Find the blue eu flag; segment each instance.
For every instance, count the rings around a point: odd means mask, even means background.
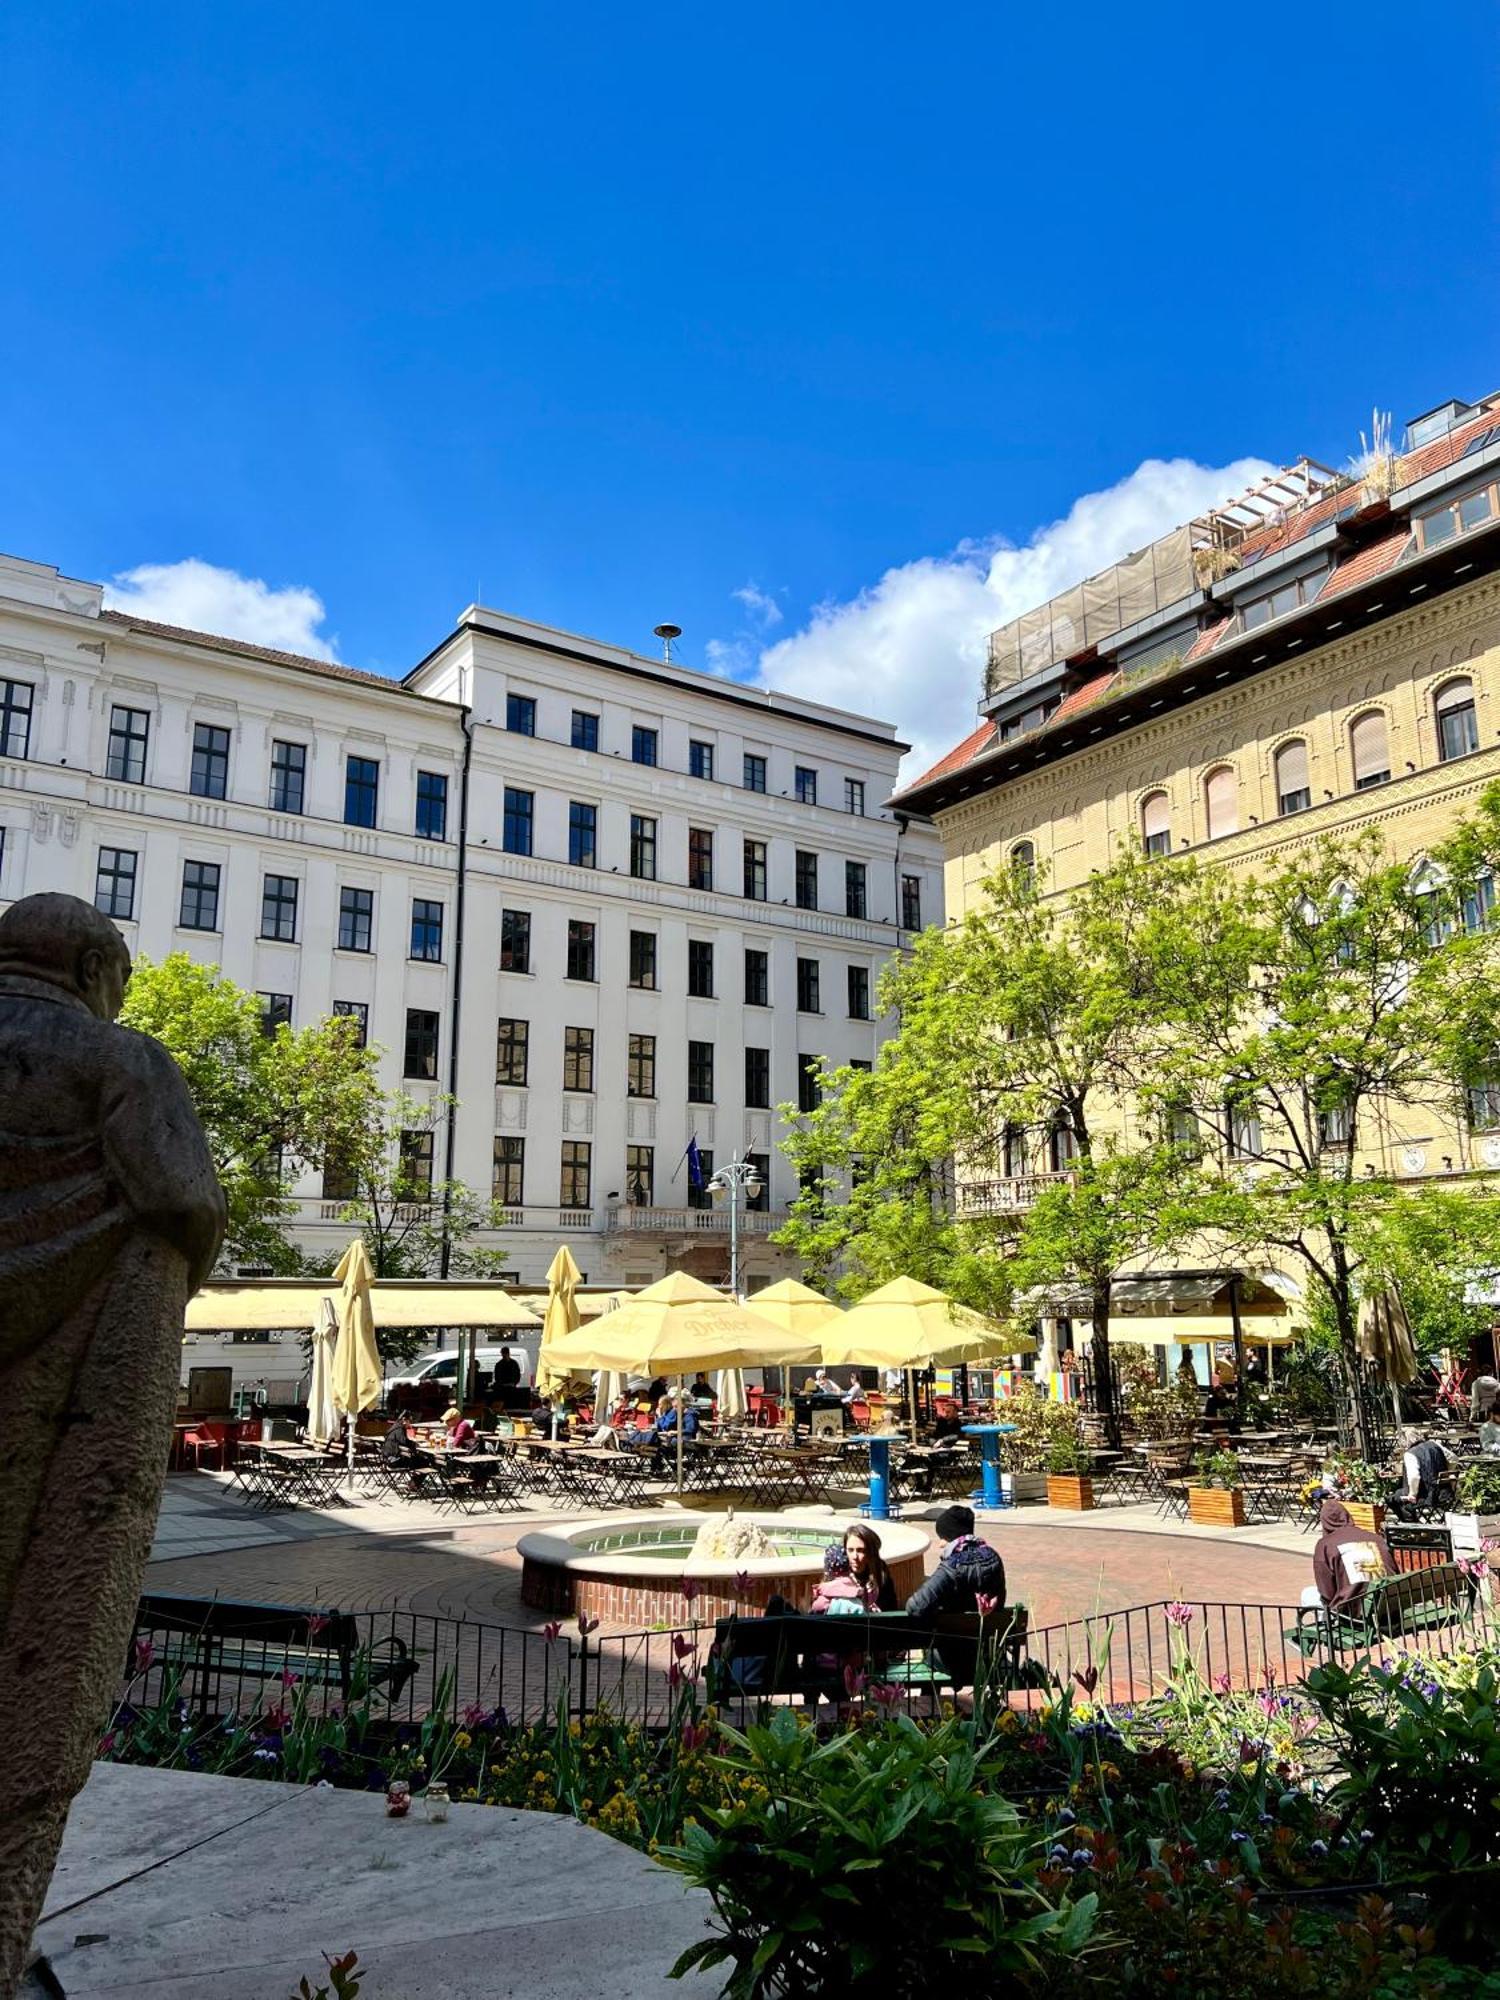
[[[704,1186],[703,1164],[696,1136],[690,1139],[686,1151],[690,1186],[697,1190]]]

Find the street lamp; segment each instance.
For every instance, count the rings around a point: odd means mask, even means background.
[[[728,1202],[730,1227],[730,1290],[736,1300],[741,1296],[739,1239],[741,1197],[751,1202],[759,1195],[763,1184],[759,1169],[750,1159],[740,1158],[728,1162],[711,1176],[708,1185],[711,1197]]]

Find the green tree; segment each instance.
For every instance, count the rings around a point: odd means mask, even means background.
[[[1163,1078],[1168,1095],[1191,1105],[1200,1131],[1213,1137],[1175,1189],[1163,1217],[1164,1233],[1178,1241],[1198,1234],[1239,1256],[1256,1252],[1291,1261],[1332,1330],[1351,1404],[1355,1409],[1357,1302],[1369,1280],[1410,1268],[1417,1196],[1404,1189],[1386,1160],[1391,1114],[1416,1108],[1450,1110],[1470,1060],[1465,1027],[1483,1016],[1480,958],[1450,947],[1446,894],[1417,879],[1372,836],[1345,843],[1319,842],[1300,850],[1260,882],[1202,870],[1186,910],[1194,946],[1162,960],[1164,1018],[1171,1020]],[[1452,1193],[1427,1218],[1459,1264],[1493,1238],[1497,1206],[1481,1193]]]
[[[1114,1428],[1108,1328],[1114,1277],[1126,1258],[1161,1241],[1161,1218],[1182,1168],[1182,1151],[1156,1115],[1166,1096],[1164,1015],[1158,997],[1164,965],[1194,944],[1188,913],[1197,871],[1189,864],[1151,861],[1128,849],[1067,901],[1039,898],[1031,871],[1002,870],[985,883],[986,903],[960,925],[923,935],[909,960],[888,970],[880,998],[899,1023],[871,1072],[824,1071],[821,1104],[805,1116],[784,1108],[792,1131],[785,1145],[804,1185],[782,1237],[824,1275],[839,1266],[841,1288],[856,1295],[900,1267],[990,1311],[1020,1304],[1031,1287],[1068,1287],[1087,1296],[1102,1416]],[[1149,1116],[1122,1120],[1120,1106],[1144,1099]],[[956,1180],[960,1221],[952,1218],[947,1197]]]
[[[356,1151],[380,1119],[382,1096],[376,1076],[377,1051],[359,1046],[353,1022],[339,1016],[296,1031],[284,1024],[266,1034],[260,1002],[212,967],[175,952],[159,963],[138,957],[126,993],[120,1020],[159,1039],[183,1071],[226,1194],[229,1218],[224,1255],[233,1262],[263,1264],[278,1272],[295,1272],[303,1263],[285,1232],[294,1210],[284,1187],[305,1169],[319,1169],[331,1154]]]
[[[445,1096],[419,1100],[399,1091],[383,1101],[377,1118],[362,1130],[355,1144],[333,1159],[334,1179],[345,1198],[340,1218],[363,1233],[376,1278],[421,1278],[446,1274],[454,1276],[492,1276],[506,1253],[481,1249],[472,1241],[477,1231],[499,1227],[502,1212],[497,1204],[483,1200],[463,1182],[442,1178],[435,1171],[453,1101]]]

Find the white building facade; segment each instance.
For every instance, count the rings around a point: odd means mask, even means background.
[[[0,560],[0,901],[52,888],[88,898],[115,918],[133,951],[211,961],[297,1027],[344,1010],[360,1014],[389,1089],[458,1101],[431,1133],[431,1166],[502,1203],[503,1225],[483,1237],[518,1283],[536,1283],[564,1238],[591,1283],[643,1283],[680,1264],[718,1281],[728,1276],[727,1216],[692,1179],[684,1154],[695,1139],[705,1177],[734,1157],[754,1156],[766,1185],[744,1221],[742,1272],[751,1287],[795,1268],[769,1240],[795,1193],[775,1106],[805,1099],[807,1060],[872,1061],[883,1026],[874,1018],[879,971],[916,928],[943,920],[941,851],[931,826],[887,810],[903,748],[889,725],[721,680],[476,607],[403,682],[103,611],[100,588],[34,563]],[[293,1232],[308,1247],[331,1248],[347,1234],[336,1189],[299,1183]]]

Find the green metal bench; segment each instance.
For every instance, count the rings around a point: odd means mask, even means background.
[[[911,1691],[951,1691],[971,1685],[990,1695],[1044,1683],[1046,1676],[1026,1655],[1027,1615],[1025,1606],[1013,1605],[984,1620],[973,1614],[914,1620],[901,1612],[842,1618],[796,1612],[760,1617],[733,1616],[717,1620],[706,1675],[709,1699],[722,1704],[785,1697],[812,1699],[845,1695],[840,1670],[817,1665],[819,1655],[839,1655],[858,1665],[868,1682]]]
[[[394,1702],[417,1671],[418,1663],[402,1640],[394,1634],[365,1646],[354,1615],[305,1607],[233,1602],[167,1593],[151,1593],[140,1598],[134,1633],[151,1642],[154,1667],[182,1669],[184,1689],[197,1712],[208,1714],[224,1680],[265,1684],[289,1673],[303,1684],[337,1689],[344,1703],[375,1692]]]
[[[1425,1632],[1451,1630],[1472,1618],[1472,1592],[1467,1579],[1455,1565],[1448,1563],[1381,1577],[1371,1582],[1353,1605],[1331,1612],[1323,1607],[1305,1607],[1285,1636],[1308,1658],[1371,1652],[1393,1639],[1419,1636]]]

